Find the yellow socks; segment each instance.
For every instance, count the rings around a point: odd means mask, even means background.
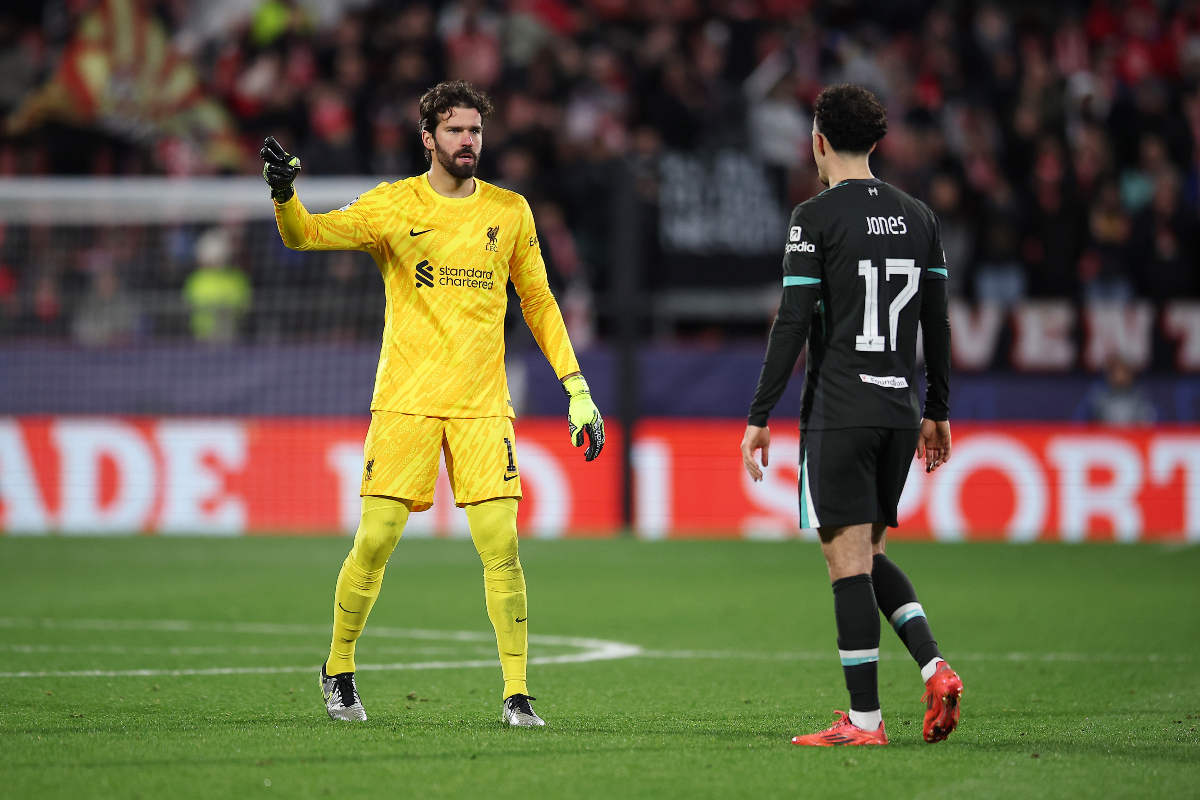
[[[514,694],[527,694],[526,674],[528,649],[526,621],[528,617],[526,587],[517,549],[517,499],[500,498],[465,507],[472,537],[483,564],[486,608],[495,631],[504,680],[504,699]]]
[[[486,608],[495,631],[504,680],[503,698],[527,693],[527,606],[526,587],[517,549],[517,499],[501,498],[465,507],[473,540],[483,563]],[[411,510],[411,502],[368,496],[363,498],[363,510],[353,549],[343,563],[336,585],[332,645],[325,669],[329,675],[355,671],[354,653],[357,640],[365,626],[370,611],[379,594],[386,564],[399,540]]]
[[[362,514],[352,550],[342,565],[335,590],[334,622],[331,649],[326,665],[326,674],[333,675],[355,671],[354,652],[357,639],[365,626],[368,615],[379,593],[387,561],[399,540],[411,509],[411,502],[368,496],[363,498]]]

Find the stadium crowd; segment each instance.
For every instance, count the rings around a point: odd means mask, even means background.
[[[302,157],[305,174],[407,176],[426,168],[416,128],[419,94],[442,78],[464,78],[493,93],[499,113],[487,124],[481,176],[529,197],[557,286],[602,290],[608,265],[610,174],[617,158],[633,163],[646,207],[657,204],[659,158],[666,152],[744,151],[760,163],[783,209],[820,191],[809,154],[810,104],[823,85],[844,81],[865,85],[886,102],[892,127],[872,162],[878,176],[928,201],[940,217],[954,295],[1007,306],[1025,298],[1162,301],[1200,295],[1200,1],[1143,0],[1045,3],[773,0],[380,0],[373,2],[122,0],[14,0],[0,10],[0,175],[257,173],[259,142],[270,133]],[[0,246],[0,312],[6,332],[90,335],[62,309],[83,313],[114,296],[149,288],[194,296],[198,230],[54,232],[10,225]],[[233,234],[230,259],[250,280],[231,295],[244,310],[254,287],[319,285],[351,294],[371,286],[370,265],[339,255],[296,262],[269,235],[250,226]],[[193,320],[189,330],[229,330]],[[131,311],[123,336],[139,335]]]

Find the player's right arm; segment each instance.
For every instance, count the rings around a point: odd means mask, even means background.
[[[761,480],[762,472],[755,460],[755,451],[762,449],[762,466],[768,465],[769,442],[768,417],[786,388],[788,380],[807,341],[814,311],[821,297],[821,282],[823,278],[823,249],[819,231],[812,226],[810,210],[802,204],[795,209],[792,215],[784,258],[783,294],[778,314],[772,326],[766,355],[748,417],[748,425],[741,446],[744,465],[754,481]]]
[[[940,223],[933,215],[934,238],[927,264],[920,316],[926,367],[927,390],[917,456],[925,460],[927,472],[931,472],[950,459],[951,441],[949,420],[949,377],[951,365],[951,333],[948,312],[948,269],[940,237]]]
[[[371,250],[376,248],[378,236],[373,217],[367,211],[367,203],[359,204],[360,198],[339,210],[324,214],[311,215],[296,195],[292,185],[300,169],[299,159],[286,152],[273,137],[268,137],[260,153],[265,163],[264,178],[271,188],[278,228],[285,245],[293,250]]]

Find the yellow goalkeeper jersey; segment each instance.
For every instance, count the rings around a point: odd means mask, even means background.
[[[549,288],[532,214],[524,197],[476,179],[473,195],[459,199],[443,197],[431,188],[426,174],[392,183],[382,183],[338,211],[315,215],[308,213],[296,195],[274,208],[283,243],[296,250],[358,249],[371,253],[385,281],[386,313],[382,345],[371,409],[436,417],[459,418],[514,416],[504,365],[504,320],[507,307],[506,285],[511,278],[520,299],[522,314],[559,378],[579,370],[557,302]]]

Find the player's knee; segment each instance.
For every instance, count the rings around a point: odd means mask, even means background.
[[[351,556],[359,567],[368,571],[380,569],[384,566],[398,543],[411,510],[411,502],[387,498],[365,497],[363,509]]]
[[[519,574],[521,569],[518,553],[516,518],[517,500],[509,498],[484,501],[466,508],[472,536],[486,573]]]

